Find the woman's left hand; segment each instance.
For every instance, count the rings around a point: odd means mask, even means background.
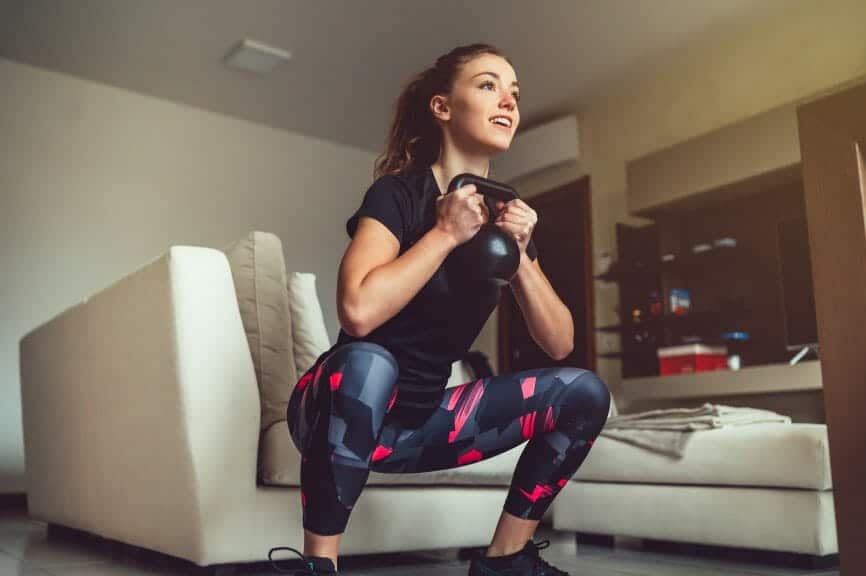
[[[501,229],[511,234],[517,242],[522,256],[525,252],[535,227],[538,221],[537,213],[523,201],[517,198],[506,203],[499,201],[496,204],[499,215],[494,223]]]

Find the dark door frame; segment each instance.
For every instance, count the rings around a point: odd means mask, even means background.
[[[862,295],[866,292],[866,165],[866,83],[816,100],[798,107],[798,121],[815,298],[824,400],[828,434],[841,574],[866,574],[866,549],[863,545],[863,520],[866,515],[866,498],[862,489],[866,483],[866,460],[863,449],[863,440],[866,436],[866,386],[866,304]]]
[[[583,278],[588,286],[583,303],[587,324],[582,327],[575,323],[575,336],[582,328],[585,334],[587,366],[582,367],[592,371],[596,371],[594,303],[592,232],[591,179],[586,175],[555,188],[523,199],[533,208],[540,203],[555,203],[563,197],[581,190],[580,184],[585,180],[584,193],[577,193],[579,212],[576,216],[582,223],[583,236],[580,240],[583,247]],[[497,314],[498,324],[498,374],[511,373],[510,341],[511,322],[515,320],[509,317],[508,306],[499,305]],[[539,253],[538,259],[543,271],[544,267],[544,254]],[[521,317],[515,321],[522,321]]]

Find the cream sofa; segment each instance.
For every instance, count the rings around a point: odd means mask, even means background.
[[[29,510],[33,518],[188,560],[202,567],[264,560],[272,546],[303,547],[296,450],[290,443],[285,420],[285,400],[295,379],[328,345],[312,275],[286,274],[278,239],[272,235],[255,232],[224,250],[176,245],[160,257],[28,333],[20,343],[23,421]],[[349,554],[488,545],[521,447],[495,458],[445,472],[397,476],[373,474],[352,516],[341,550]],[[467,366],[457,362],[449,386],[471,379]]]
[[[601,436],[574,479],[566,485],[552,505],[554,529],[596,535],[619,536],[782,552],[810,556],[807,560],[816,565],[832,564],[838,552],[827,430],[824,424],[756,424],[693,432],[681,458],[674,458]]]

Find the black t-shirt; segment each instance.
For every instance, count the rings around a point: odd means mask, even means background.
[[[391,352],[399,364],[398,393],[390,415],[407,424],[423,422],[438,405],[451,372],[451,364],[466,353],[499,301],[499,287],[492,282],[474,285],[471,290],[460,287],[446,259],[420,291],[394,316],[362,338],[356,338],[341,330],[337,342],[332,349],[350,342],[361,340],[377,343]],[[430,167],[380,177],[367,190],[361,205],[346,223],[346,231],[352,238],[362,215],[374,218],[387,227],[400,242],[400,256],[436,225],[436,199],[441,193]],[[533,261],[536,257],[535,244],[530,240],[526,253]]]

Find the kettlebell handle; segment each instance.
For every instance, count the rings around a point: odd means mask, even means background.
[[[490,222],[492,222],[498,217],[499,212],[496,208],[496,201],[498,200],[506,203],[514,199],[519,197],[514,189],[504,184],[469,173],[461,173],[454,177],[449,184],[447,193],[469,184],[474,184],[476,187],[476,192],[482,195],[490,215]]]
[[[455,279],[467,279],[484,282],[491,282],[500,286],[508,283],[517,271],[520,261],[520,254],[518,244],[512,236],[495,225],[494,221],[499,215],[495,205],[497,200],[505,202],[518,198],[516,191],[504,184],[468,173],[461,173],[453,178],[448,187],[448,193],[468,184],[475,184],[477,193],[482,195],[489,212],[489,219],[469,241],[457,247],[448,257],[449,267],[453,266],[456,273]]]

